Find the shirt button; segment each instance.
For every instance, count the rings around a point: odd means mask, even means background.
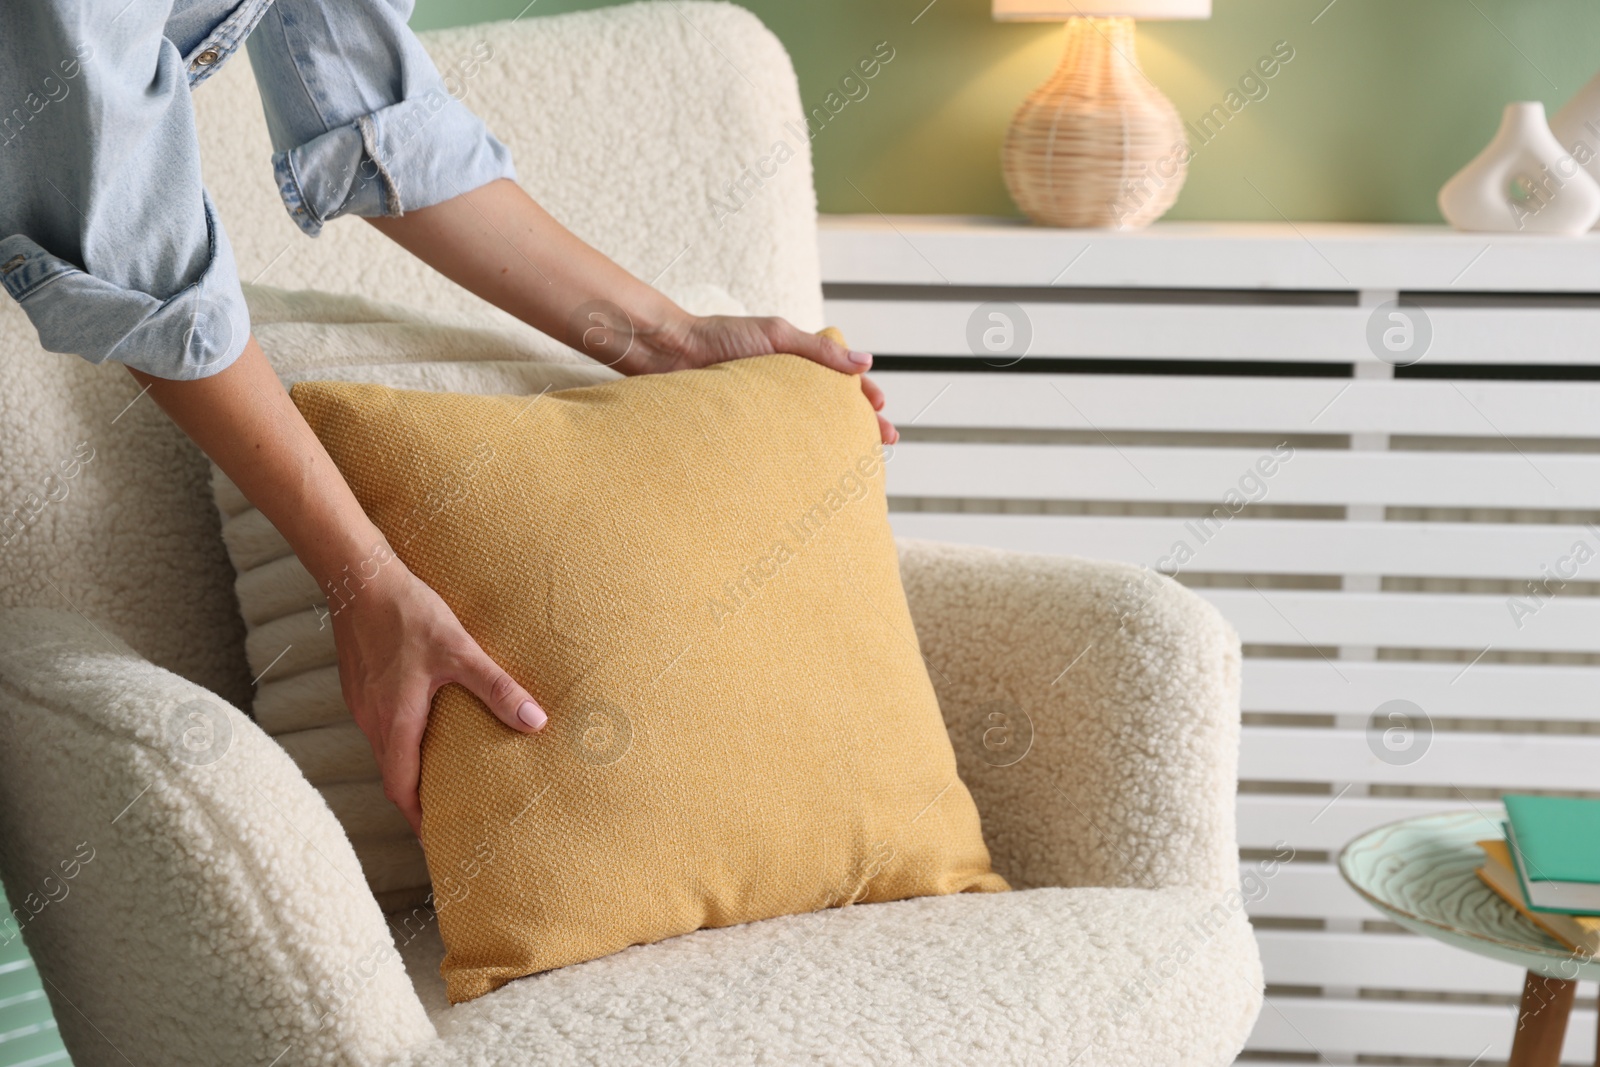
[[[210,66],[216,63],[220,57],[219,51],[214,48],[208,48],[197,55],[192,63],[196,66]]]

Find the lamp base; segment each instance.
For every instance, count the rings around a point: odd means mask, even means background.
[[[1161,216],[1173,204],[1184,181],[1189,152],[1182,121],[1173,105],[1144,75],[1137,62],[1133,19],[1076,17],[1066,21],[1066,50],[1055,74],[1031,94],[1018,109],[1007,132],[1002,151],[1003,175],[1014,202],[1033,220],[1045,225],[1080,228],[1129,228],[1143,226]]]

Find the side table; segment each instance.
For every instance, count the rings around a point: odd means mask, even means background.
[[[1578,980],[1600,978],[1600,962],[1594,956],[1571,950],[1547,935],[1482,882],[1475,873],[1484,858],[1475,841],[1503,837],[1501,808],[1495,806],[1476,811],[1421,816],[1376,828],[1351,841],[1339,855],[1339,868],[1346,881],[1382,914],[1407,929],[1464,950],[1525,967],[1526,973],[1509,1067],[1558,1067]]]

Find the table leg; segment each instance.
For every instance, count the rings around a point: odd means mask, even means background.
[[[1577,985],[1575,981],[1546,976],[1530,971],[1526,974],[1515,1036],[1508,1067],[1558,1067],[1562,1047]]]

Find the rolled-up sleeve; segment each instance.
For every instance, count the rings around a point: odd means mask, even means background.
[[[247,49],[261,92],[274,149],[273,164],[279,192],[291,216],[306,233],[316,236],[325,222],[340,215],[385,216],[432,205],[501,178],[515,177],[509,151],[460,100],[448,91],[441,76],[407,24],[412,6],[410,0],[360,0],[332,5],[315,0],[276,0],[248,40]]]
[[[28,314],[45,349],[81,355],[93,362],[115,360],[162,378],[189,379],[216,373],[233,362],[249,339],[249,321],[230,247],[200,178],[198,150],[184,62],[162,31],[168,4],[131,4],[112,21],[93,0],[21,0],[7,6],[0,44],[0,86],[17,106],[0,117],[0,281]]]

